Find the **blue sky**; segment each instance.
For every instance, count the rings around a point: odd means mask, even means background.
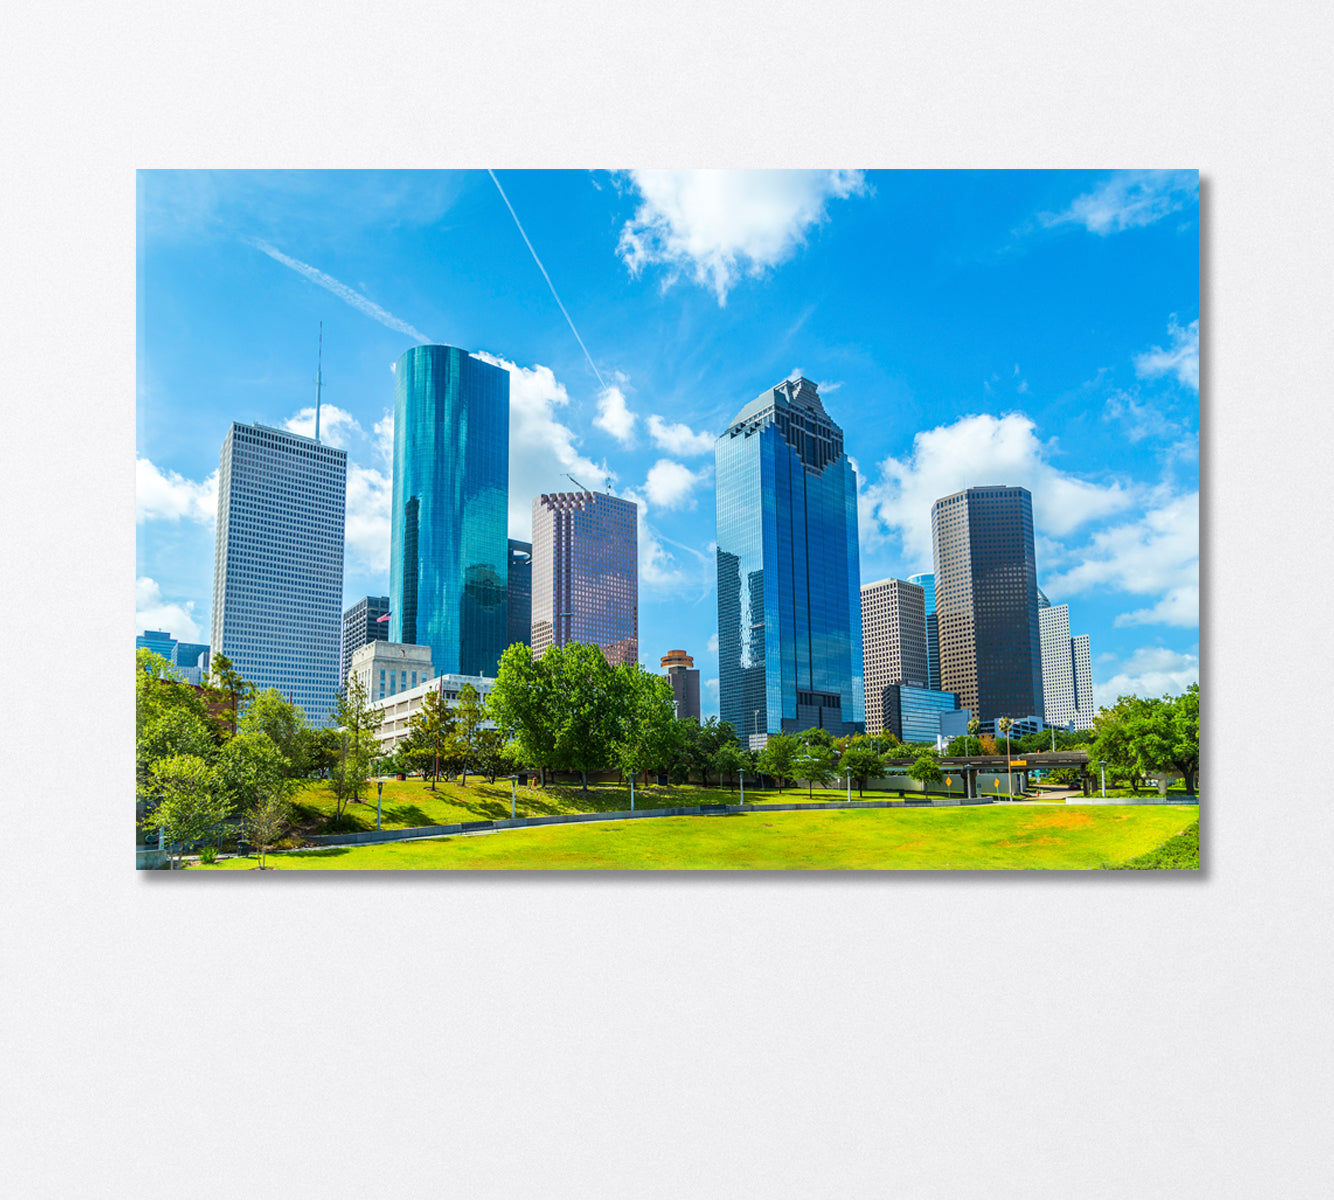
[[[640,503],[640,651],[649,667],[672,647],[689,650],[702,670],[705,712],[717,712],[712,439],[743,404],[797,370],[816,381],[859,472],[862,582],[930,569],[930,503],[967,485],[1019,484],[1034,492],[1038,580],[1053,602],[1070,604],[1072,633],[1090,635],[1096,699],[1179,691],[1198,678],[1198,181],[1195,171],[1115,172],[484,172],[145,172],[138,179],[137,628],[165,628],[185,640],[208,640],[218,453],[231,420],[311,431],[319,322],[323,321],[324,438],[350,451],[345,601],[388,591],[391,365],[411,344],[434,339],[488,355],[511,368],[511,536],[527,538],[532,495],[571,487],[564,472]]]

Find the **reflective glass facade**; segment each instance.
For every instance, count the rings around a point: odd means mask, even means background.
[[[958,709],[958,697],[952,693],[901,685],[892,685],[881,690],[884,728],[903,742],[934,742],[941,731],[941,713],[952,713]]]
[[[580,492],[544,494],[533,500],[531,643],[534,656],[539,658],[549,646],[576,642],[598,645],[611,665],[630,664],[638,662],[637,507],[633,502],[605,494]]]
[[[1027,490],[1018,487],[992,486],[972,488],[938,500],[932,507],[935,588],[942,688],[959,694],[960,702],[984,722],[1003,716],[1016,717],[1043,712],[1043,686],[1031,496]]]
[[[511,539],[508,543],[509,551],[507,592],[507,643],[531,645],[532,601],[532,544]]]
[[[935,578],[933,573],[920,573],[909,576],[909,581],[923,588],[925,596],[925,621],[926,629],[928,682],[931,689],[940,690],[940,673],[938,627],[935,604]]]
[[[426,345],[408,350],[396,363],[391,541],[389,641],[429,646],[435,670],[440,673],[494,676],[507,642],[507,571],[509,555],[507,531],[509,372],[450,346]]]
[[[716,442],[717,565],[721,720],[732,722],[743,742],[752,734],[794,732],[817,725],[838,735],[864,730],[862,637],[855,474],[843,450],[843,431],[826,414],[814,383],[801,379],[785,381],[746,405]]]
[[[211,647],[227,657],[240,675],[262,689],[272,687],[291,697],[315,727],[327,722],[339,685],[346,490],[346,452],[302,436],[262,426],[235,423],[224,440],[220,464]]]

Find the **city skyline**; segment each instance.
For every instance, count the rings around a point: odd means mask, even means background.
[[[137,626],[169,630],[177,639],[207,641],[217,443],[233,419],[312,432],[317,325],[324,321],[322,440],[349,450],[347,561],[342,604],[386,591],[394,361],[429,333],[511,372],[509,536],[526,540],[532,496],[570,487],[564,473],[640,505],[640,660],[651,670],[670,647],[685,647],[702,669],[704,715],[718,712],[711,455],[714,436],[737,409],[775,378],[804,372],[837,407],[859,477],[860,577],[874,579],[931,571],[929,510],[934,500],[968,486],[1022,485],[1033,493],[1038,583],[1090,638],[1097,703],[1129,690],[1154,695],[1198,679],[1198,234],[1195,172],[838,172],[718,173],[497,172],[454,173],[140,173],[139,513]]]

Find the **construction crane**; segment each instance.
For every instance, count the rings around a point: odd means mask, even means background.
[[[593,494],[591,489],[590,489],[581,483],[571,475],[567,473],[564,473],[564,477],[568,478],[579,488],[586,493]]]

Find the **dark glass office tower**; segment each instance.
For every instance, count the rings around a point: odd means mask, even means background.
[[[1020,487],[992,486],[972,488],[938,500],[932,508],[936,608],[942,689],[959,694],[959,705],[984,722],[1003,716],[1042,715],[1044,708],[1031,494]]]
[[[935,594],[934,573],[921,573],[908,576],[908,581],[923,588],[925,601],[925,621],[927,645],[928,685],[930,689],[940,690],[940,674],[938,624],[935,606]]]
[[[509,539],[507,622],[507,643],[531,645],[532,598],[532,543]]]
[[[863,664],[855,473],[844,452],[842,431],[825,412],[815,384],[805,378],[784,381],[744,407],[716,442],[717,559],[721,719],[732,722],[744,744],[751,734],[790,733],[814,726],[827,728],[836,736],[864,730]]]
[[[507,524],[509,373],[448,345],[425,345],[408,350],[396,364],[390,583],[391,614],[389,641],[429,646],[437,673],[494,676],[507,641]]]
[[[388,620],[380,620],[390,612],[389,596],[367,596],[358,601],[343,613],[340,682],[340,687],[346,685],[353,652],[373,640],[387,641],[388,636]]]

